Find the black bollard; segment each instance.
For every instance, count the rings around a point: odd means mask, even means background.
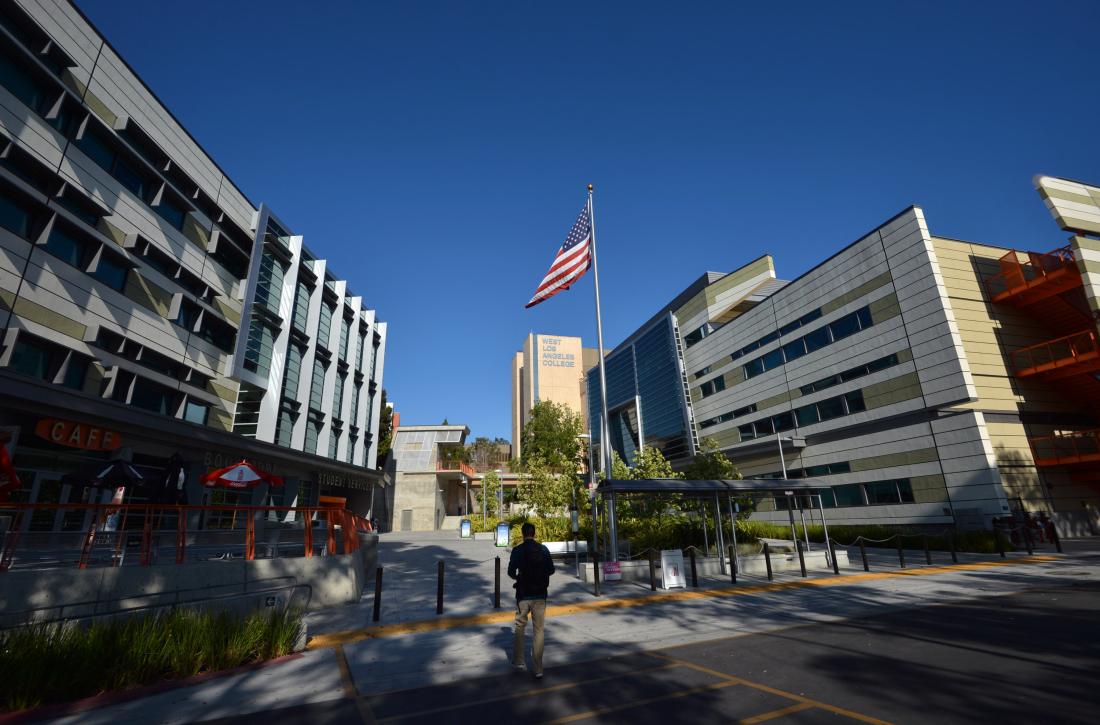
[[[829,541],[828,544],[829,552],[833,567],[834,572],[835,576],[840,574],[838,561],[836,555],[836,551],[835,542]]]
[[[766,541],[763,545],[763,551],[765,559],[768,580],[773,581],[773,571],[770,556],[770,549],[769,545]]]
[[[1024,528],[1024,534],[1025,542],[1027,550],[1029,556],[1033,555],[1034,551],[1032,535],[1029,527],[1025,523]]]
[[[501,608],[500,599],[500,567],[501,563],[499,555],[495,559],[495,579],[494,602],[494,608],[499,609]]]
[[[949,533],[950,550],[952,562],[957,564],[958,562],[956,537],[954,532]]]
[[[1003,541],[1000,534],[1000,530],[994,527],[994,532],[996,543],[997,549],[1002,559],[1006,558],[1006,553]]]
[[[593,562],[594,592],[594,596],[598,597],[601,595],[600,588],[600,570],[599,553],[594,551]]]
[[[656,564],[654,556],[654,552],[651,548],[649,551],[649,568],[651,591],[656,591],[657,587],[656,582]]]
[[[801,539],[796,539],[796,547],[799,560],[801,576],[804,578],[807,576],[807,572],[803,549],[803,543]]]
[[[444,580],[444,563],[441,559],[438,563],[437,572],[437,602],[436,611],[437,615],[442,614],[443,610]]]
[[[862,565],[865,572],[869,572],[869,564],[867,556],[866,549],[864,541],[861,538],[859,541],[859,546],[861,555]]]
[[[728,548],[728,555],[731,577],[731,584],[737,584],[737,563],[734,546],[730,545]]]
[[[932,559],[929,544],[928,536],[926,534],[922,536],[924,549],[927,564],[930,565],[932,564]]]
[[[376,578],[374,596],[374,604],[372,621],[377,622],[380,620],[381,599],[382,591],[383,567],[376,567]]]
[[[690,566],[692,581],[692,587],[697,589],[698,585],[695,551],[694,547],[689,548]]]
[[[902,538],[901,534],[897,534],[897,551],[899,560],[899,564],[902,569],[906,567],[904,555]]]

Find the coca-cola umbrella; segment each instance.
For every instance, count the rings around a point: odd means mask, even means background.
[[[201,478],[203,486],[212,487],[223,487],[235,489],[252,488],[263,482],[273,486],[283,486],[283,479],[260,469],[246,460],[206,474]]]

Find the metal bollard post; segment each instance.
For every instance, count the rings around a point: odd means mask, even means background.
[[[840,574],[839,569],[839,565],[836,556],[836,551],[835,542],[830,540],[828,543],[829,552],[832,563],[835,576]]]
[[[1000,530],[994,527],[994,532],[997,549],[1002,559],[1006,558],[1006,553],[1003,541],[1001,537]]]
[[[763,545],[763,554],[764,552],[768,580],[773,581],[773,571],[770,556],[770,549],[769,545],[766,541]]]
[[[1027,550],[1029,556],[1034,554],[1033,540],[1031,533],[1030,528],[1025,525],[1024,528],[1024,537]]]
[[[498,555],[495,559],[495,574],[494,597],[494,608],[499,609],[501,608],[500,599],[500,569],[501,563],[500,558]]]
[[[697,589],[698,583],[696,561],[695,551],[694,547],[689,548],[690,568],[692,580],[692,587]]]
[[[657,588],[656,583],[656,564],[654,556],[654,552],[651,548],[649,551],[649,568],[651,591],[656,591]]]
[[[372,621],[376,622],[380,621],[381,597],[382,591],[383,567],[376,567],[376,577],[374,595],[374,604]]]
[[[737,564],[734,546],[730,545],[728,549],[731,577],[731,584],[737,584]]]
[[[899,559],[899,564],[902,569],[906,567],[904,555],[902,538],[901,534],[897,534],[897,551]]]
[[[957,564],[958,562],[956,537],[954,531],[949,535],[950,541],[950,550],[951,554],[952,562]]]
[[[799,560],[801,576],[803,577],[807,577],[807,572],[803,549],[803,544],[801,539],[796,539],[796,547]]]
[[[600,590],[600,570],[599,553],[594,551],[593,564],[594,588],[594,596],[598,597],[601,595]]]
[[[869,564],[867,556],[866,549],[864,541],[861,538],[859,541],[859,546],[861,555],[862,565],[865,572],[869,572]]]
[[[926,534],[922,536],[924,549],[927,564],[930,565],[932,564],[932,559],[929,544],[928,536]]]
[[[1062,543],[1054,525],[1052,521],[1051,526],[1051,530],[1052,538],[1058,553],[1063,553]]]
[[[437,602],[436,611],[437,615],[442,614],[443,610],[444,580],[444,563],[441,559],[438,563],[437,574]]]

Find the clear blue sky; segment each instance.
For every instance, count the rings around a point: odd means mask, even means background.
[[[591,277],[530,311],[523,308],[583,204],[585,183],[595,183],[606,345],[610,348],[706,269],[728,271],[766,251],[776,255],[779,277],[793,278],[913,202],[923,206],[933,233],[1046,251],[1065,240],[1030,184],[1036,172],[1100,182],[1100,68],[1095,54],[1100,2],[809,3],[215,2],[172,3],[123,0],[80,0],[79,5],[253,201],[267,203],[391,325],[384,385],[407,423],[465,422],[478,435],[510,437],[509,361],[529,331],[595,338]]]

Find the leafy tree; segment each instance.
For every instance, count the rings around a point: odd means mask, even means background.
[[[572,411],[568,406],[550,401],[541,401],[532,406],[530,419],[522,431],[522,455],[521,462],[525,467],[536,461],[554,471],[574,474],[579,467],[581,446],[578,437],[583,432],[583,424],[580,415]]]
[[[673,470],[670,464],[657,447],[647,446],[635,456],[635,464],[632,470],[632,478],[637,479],[663,478],[682,479],[684,475]]]
[[[741,475],[730,460],[721,451],[719,445],[714,438],[706,437],[700,443],[700,450],[685,471],[686,477],[690,480],[741,479]]]
[[[527,504],[541,516],[554,515],[572,505],[574,494],[580,485],[580,480],[574,472],[563,472],[557,467],[551,465],[539,458],[524,456],[525,463],[519,489],[519,499]],[[577,496],[578,505],[585,496]]]
[[[490,471],[485,473],[482,479],[481,496],[481,502],[482,510],[492,517],[494,508],[497,509],[495,515],[499,517],[502,513],[498,501],[499,492],[501,487],[501,479],[495,471]]]
[[[615,453],[612,460],[613,477],[619,478],[620,474],[625,472],[624,478],[637,480],[642,479],[662,478],[681,479],[684,475],[673,470],[671,466],[658,447],[647,446],[635,456],[635,466],[628,470]],[[663,516],[663,512],[670,502],[668,497],[656,494],[640,494],[624,500],[620,509],[623,515],[641,518],[650,518],[656,515],[659,526]],[[616,464],[622,467],[617,469]]]
[[[380,402],[379,437],[379,442],[377,454],[377,467],[380,469],[384,466],[386,459],[392,447],[393,437],[393,410],[387,403],[387,393],[384,387],[381,392]]]
[[[499,438],[491,441],[488,437],[477,437],[473,443],[467,446],[469,463],[480,471],[485,471],[503,467],[506,463],[505,455],[502,451],[502,443],[507,446],[507,442]]]

